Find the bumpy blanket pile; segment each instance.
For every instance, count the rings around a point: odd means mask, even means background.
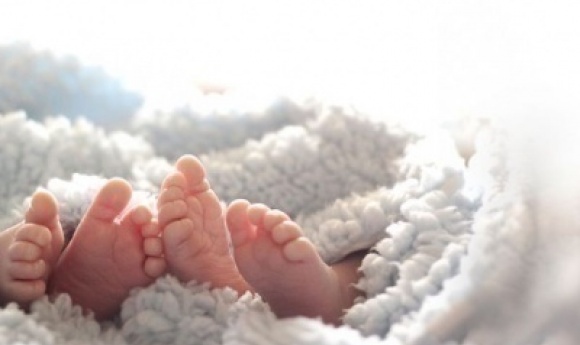
[[[345,317],[346,326],[336,330],[315,320],[300,319],[276,320],[257,296],[237,296],[229,289],[212,289],[202,284],[181,285],[171,277],[162,277],[153,286],[134,292],[125,303],[116,325],[99,325],[81,314],[64,295],[55,301],[41,300],[34,304],[29,315],[9,306],[1,312],[1,336],[7,339],[34,339],[46,344],[78,341],[142,343],[190,343],[194,344],[247,343],[319,343],[327,336],[331,342],[352,338],[357,343],[366,335],[386,336],[409,315],[419,310],[424,299],[439,292],[445,280],[456,274],[472,232],[473,211],[478,207],[478,197],[464,193],[464,167],[451,139],[443,134],[421,138],[400,128],[372,121],[339,108],[315,109],[304,106],[302,122],[292,125],[274,123],[260,138],[235,147],[205,152],[190,148],[186,137],[170,151],[174,155],[189,152],[198,154],[206,165],[211,183],[224,201],[245,198],[285,210],[297,218],[328,263],[333,262],[357,250],[370,249],[361,269],[364,276],[358,285],[367,295]],[[136,130],[149,142],[127,133],[107,133],[85,122],[70,123],[62,119],[39,123],[27,120],[22,113],[0,117],[2,168],[2,195],[3,227],[18,220],[18,206],[38,186],[43,185],[58,197],[65,232],[72,232],[103,179],[90,175],[126,177],[144,194],[154,193],[171,165],[166,158],[154,155],[156,145],[175,135],[177,116],[155,126],[155,136],[147,129],[153,126],[142,121]],[[200,142],[220,141],[218,136],[203,137],[202,126],[223,128],[222,136],[227,137],[242,121],[271,122],[272,115],[266,112],[258,116],[232,116],[219,119],[192,117],[188,134]],[[286,101],[279,104],[277,114],[289,106]]]
[[[187,109],[172,113],[137,117],[120,132],[106,131],[88,122],[55,118],[40,122],[28,119],[23,112],[0,115],[0,229],[21,220],[28,196],[41,185],[57,196],[62,224],[69,239],[104,178],[119,176],[128,179],[137,191],[136,198],[151,200],[174,159],[185,152],[198,155],[206,166],[212,186],[225,203],[240,197],[284,210],[298,220],[327,263],[335,262],[356,250],[367,249],[357,286],[366,295],[345,313],[343,327],[326,326],[320,320],[304,318],[277,319],[257,295],[238,295],[228,288],[215,289],[202,282],[180,283],[171,276],[163,276],[150,286],[132,291],[117,318],[100,324],[84,314],[64,294],[53,300],[41,298],[26,312],[11,304],[0,308],[0,344],[324,344],[574,344],[579,335],[577,329],[580,288],[578,243],[580,198],[577,178],[580,167],[579,157],[555,155],[574,144],[573,132],[542,125],[518,135],[510,126],[485,130],[478,143],[478,150],[466,165],[450,135],[443,131],[420,135],[389,121],[374,121],[347,108],[295,103],[282,99],[263,111],[226,111],[212,117]]]

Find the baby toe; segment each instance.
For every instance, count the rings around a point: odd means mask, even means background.
[[[25,219],[26,223],[42,224],[48,226],[53,226],[53,223],[56,218],[58,213],[57,202],[53,195],[43,189],[39,189],[33,194],[30,206],[25,215]]]
[[[288,215],[281,211],[276,209],[274,209],[266,212],[264,216],[263,221],[264,228],[266,231],[270,231],[279,224],[290,219]]]
[[[236,199],[230,203],[227,209],[226,214],[226,221],[228,225],[232,225],[235,227],[240,219],[247,219],[247,210],[250,204],[247,200],[243,199]]]
[[[312,242],[305,237],[301,236],[294,240],[287,243],[283,248],[283,253],[287,260],[294,262],[301,261],[306,261],[316,256],[316,250]]]
[[[39,279],[43,278],[46,273],[47,269],[46,264],[44,260],[38,260],[33,262],[19,261],[15,261],[10,263],[8,267],[8,272],[10,276],[14,279],[21,280],[30,280]]]
[[[269,207],[263,204],[257,203],[255,204],[251,204],[248,208],[248,218],[251,223],[257,226],[263,227],[263,221],[264,217],[266,214],[270,209]]]
[[[210,186],[205,178],[206,174],[205,169],[202,164],[200,160],[196,157],[191,155],[185,155],[180,157],[176,163],[176,167],[186,178],[188,187],[190,192],[195,193],[206,190]]]
[[[119,178],[114,178],[107,181],[103,187],[98,192],[86,213],[82,223],[88,224],[90,228],[96,227],[97,224],[113,222],[123,211],[129,203],[132,195],[132,187],[126,180]]]
[[[164,180],[162,184],[162,190],[159,196],[158,205],[160,205],[177,200],[185,198],[185,192],[184,192],[187,187],[187,183],[184,175],[180,172],[174,171],[167,176]]]
[[[288,242],[296,239],[303,235],[300,227],[296,223],[292,221],[286,220],[274,227],[271,232],[273,241],[278,244],[284,244]]]
[[[159,227],[164,228],[170,223],[183,218],[187,216],[188,212],[188,208],[186,202],[183,200],[179,200],[163,205],[159,210],[158,219]]]
[[[226,221],[232,244],[237,247],[245,243],[248,239],[253,237],[253,226],[249,222],[247,212],[250,203],[247,200],[239,199],[232,202],[229,206],[226,213]]]
[[[35,299],[40,297],[45,294],[46,288],[46,284],[44,280],[37,279],[39,280],[15,280],[10,282],[5,288],[6,292],[11,296],[11,299],[18,303],[28,303]]]
[[[23,241],[16,241],[12,243],[8,249],[8,256],[10,260],[17,261],[34,261],[40,259],[42,253],[42,249],[36,244],[31,242]]]
[[[150,257],[146,258],[143,269],[146,275],[151,278],[156,278],[162,275],[166,271],[167,267],[167,262],[162,258]]]
[[[142,226],[150,222],[152,217],[152,214],[149,208],[143,205],[140,205],[131,210],[128,216],[130,216],[132,221],[135,225]]]
[[[37,245],[41,247],[45,247],[49,245],[51,241],[52,237],[50,230],[46,227],[34,224],[23,224],[21,228],[16,232],[15,237],[15,241],[24,241],[32,243]]]

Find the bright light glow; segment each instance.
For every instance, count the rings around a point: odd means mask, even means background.
[[[203,82],[225,84],[247,95],[281,94],[298,95],[314,95],[344,103],[353,103],[377,116],[394,116],[422,126],[459,116],[484,116],[518,110],[530,104],[568,104],[577,98],[580,54],[578,8],[575,1],[472,1],[468,0],[446,1],[415,0],[403,1],[370,0],[366,1],[314,0],[270,1],[266,0],[230,1],[150,1],[0,0],[0,42],[29,41],[36,48],[48,48],[59,54],[75,54],[86,64],[101,65],[111,74],[120,77],[127,86],[144,94],[151,106],[169,107],[190,98],[198,84]]]

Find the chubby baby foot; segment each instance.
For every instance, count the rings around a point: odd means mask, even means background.
[[[94,313],[97,319],[109,318],[118,312],[123,301],[128,296],[131,289],[148,285],[165,270],[165,263],[162,257],[162,247],[156,223],[153,222],[150,210],[142,205],[125,212],[133,191],[129,184],[121,179],[113,179],[108,181],[98,193],[79,225],[69,244],[61,256],[51,280],[49,289],[51,293],[69,293],[73,302]]]
[[[323,262],[312,243],[303,235],[299,226],[284,213],[278,210],[272,210],[261,204],[250,204],[245,200],[236,200],[229,206],[226,217],[234,248],[234,254],[239,270],[250,285],[270,306],[276,315],[280,317],[302,316],[320,317],[326,322],[338,324],[344,308],[349,306],[347,293],[333,269]]]
[[[51,194],[44,190],[40,190],[33,194],[30,207],[27,211],[23,222],[1,232],[0,233],[0,304],[13,301],[26,308],[30,302],[45,294],[47,279],[61,252],[64,241],[63,233],[58,218],[57,202]]]
[[[165,178],[158,201],[158,210],[159,226],[162,232],[165,257],[168,267],[168,272],[174,275],[183,282],[195,281],[211,283],[213,287],[223,287],[228,286],[240,292],[246,292],[249,287],[238,271],[230,249],[230,244],[226,227],[223,209],[216,195],[209,185],[203,166],[197,158],[188,155],[180,158],[176,164],[176,170]]]

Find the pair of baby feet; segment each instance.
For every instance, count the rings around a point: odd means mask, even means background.
[[[86,212],[68,246],[64,248],[64,236],[58,217],[57,202],[51,194],[43,190],[34,193],[23,222],[0,233],[0,303],[14,301],[25,307],[32,301],[47,293],[68,292],[74,302],[95,313],[98,318],[112,317],[133,287],[147,285],[164,272],[166,265],[160,251],[161,243],[158,229],[148,208],[140,205],[124,213],[133,193],[130,185],[122,179],[111,179],[103,186]]]
[[[149,208],[140,205],[125,212],[132,193],[130,185],[122,179],[110,179],[99,192],[83,218],[69,244],[63,249],[63,236],[58,217],[56,199],[44,190],[34,194],[24,222],[0,233],[0,302],[15,301],[23,306],[44,294],[68,293],[74,302],[93,312],[98,319],[109,318],[116,313],[132,288],[150,285],[156,278],[168,271],[182,281],[210,282],[213,287],[231,287],[240,292],[251,291],[259,293],[279,317],[294,316],[320,316],[326,321],[336,323],[348,303],[344,303],[348,293],[334,270],[322,261],[311,242],[304,237],[299,226],[284,213],[261,204],[251,204],[245,200],[236,200],[224,211],[217,196],[210,187],[202,164],[194,156],[183,156],[177,161],[174,172],[165,178],[158,199],[158,218],[154,219]]]

